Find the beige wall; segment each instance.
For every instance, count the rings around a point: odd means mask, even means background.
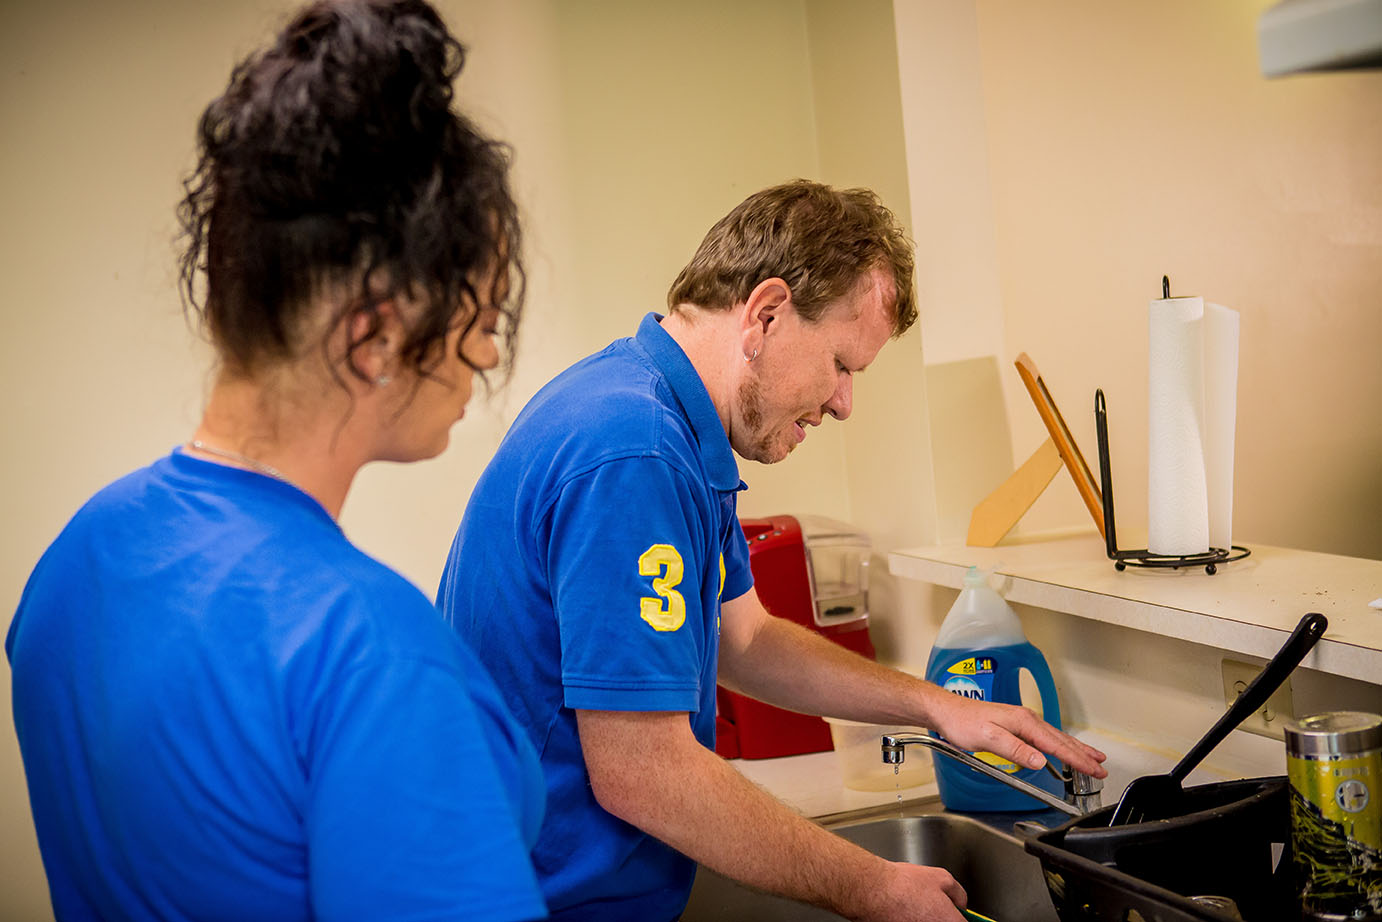
[[[1121,546],[1144,546],[1146,523],[1146,310],[1165,272],[1178,292],[1203,294],[1242,312],[1234,537],[1238,540],[1382,559],[1382,416],[1371,409],[1382,397],[1382,98],[1382,72],[1339,73],[1266,80],[1257,71],[1255,20],[1269,0],[1108,3],[1080,0],[1017,4],[987,0],[896,0],[894,10],[911,207],[917,243],[935,514],[929,540],[963,542],[970,510],[1044,440],[1045,432],[1012,366],[1018,352],[1033,355],[1091,465],[1097,463],[1090,407],[1095,387],[1108,395]],[[1154,666],[1124,684],[1110,679],[1152,650],[1183,656],[1157,637],[1126,630],[1100,630],[1079,647],[1027,617],[1028,628],[1058,668],[1106,673],[1098,697],[1105,710],[1072,704],[1073,722],[1126,729],[1125,715],[1143,712],[1138,690],[1161,681]],[[903,583],[874,628],[892,662],[922,664],[954,593]],[[1027,534],[1093,527],[1070,479],[1062,472],[1017,527]],[[1196,691],[1196,706],[1210,714],[1216,697]]]
[[[1145,541],[1147,462],[1147,305],[1169,273],[1175,294],[1197,293],[1237,309],[1242,316],[1235,488],[1235,540],[1382,558],[1382,424],[1374,408],[1382,395],[1382,141],[1382,72],[1338,73],[1265,80],[1258,70],[1255,23],[1267,0],[1112,3],[1084,0],[1018,4],[989,0],[901,0],[896,5],[913,209],[922,230],[921,258],[933,271],[921,281],[928,363],[996,355],[1005,401],[961,405],[962,411],[1007,415],[1015,463],[1037,448],[1045,433],[1010,363],[1020,351],[1033,356],[1089,461],[1096,460],[1091,397],[1098,386],[1108,395],[1121,544],[1133,548]],[[1023,521],[1027,531],[1088,525],[1089,518],[1063,473]],[[959,480],[937,485],[974,504],[992,485]],[[1005,446],[942,445],[936,452],[1001,452]],[[933,407],[951,397],[933,392]]]
[[[1102,386],[1109,398],[1120,506],[1130,528],[1146,521],[1146,305],[1168,272],[1177,293],[1199,293],[1242,312],[1234,533],[1240,540],[1382,559],[1382,416],[1373,411],[1382,393],[1382,73],[1340,73],[1265,80],[1258,69],[1254,21],[1266,0],[1206,3],[1197,0],[1128,4],[1063,1],[1036,6],[981,2],[979,19],[1008,355],[1030,350],[1075,418],[1087,453],[1094,443],[1090,409],[1094,387]],[[1037,440],[1034,415],[1008,387],[1016,445]]]

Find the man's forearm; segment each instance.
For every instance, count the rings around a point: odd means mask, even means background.
[[[658,715],[579,712],[582,744],[596,797],[603,808],[723,875],[759,889],[818,905],[853,916],[872,898],[869,891],[882,889],[889,863],[811,823],[742,777],[734,768],[695,741],[688,730],[670,732]]]
[[[944,693],[895,670],[889,669],[850,651],[801,626],[779,618],[767,618],[755,633],[751,642],[739,650],[722,652],[719,681],[728,687],[777,706],[804,713],[880,723],[922,724],[930,712],[928,696]]]

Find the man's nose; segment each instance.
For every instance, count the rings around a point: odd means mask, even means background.
[[[842,374],[839,378],[839,382],[834,393],[824,406],[825,411],[838,420],[845,420],[852,411],[852,375]]]

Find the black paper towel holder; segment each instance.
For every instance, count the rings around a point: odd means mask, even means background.
[[[1107,557],[1114,561],[1115,570],[1122,572],[1128,566],[1177,569],[1203,566],[1208,575],[1215,575],[1219,564],[1240,560],[1250,555],[1250,549],[1233,544],[1230,548],[1209,548],[1206,552],[1188,555],[1156,555],[1146,549],[1120,550],[1117,545],[1111,468],[1109,452],[1106,401],[1102,389],[1096,389],[1094,404],[1103,517]],[[1163,277],[1164,290],[1169,288],[1167,280]]]

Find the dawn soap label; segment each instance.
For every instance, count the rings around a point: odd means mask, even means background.
[[[995,666],[993,658],[985,656],[961,659],[948,667],[945,671],[949,676],[942,685],[944,689],[960,696],[982,701],[992,701]]]
[[[993,697],[996,664],[994,658],[989,656],[972,656],[956,661],[945,670],[947,676],[941,688],[954,694],[980,701],[992,701]],[[1020,768],[1014,763],[993,753],[980,751],[972,754],[977,758],[1009,774],[1017,772]]]

